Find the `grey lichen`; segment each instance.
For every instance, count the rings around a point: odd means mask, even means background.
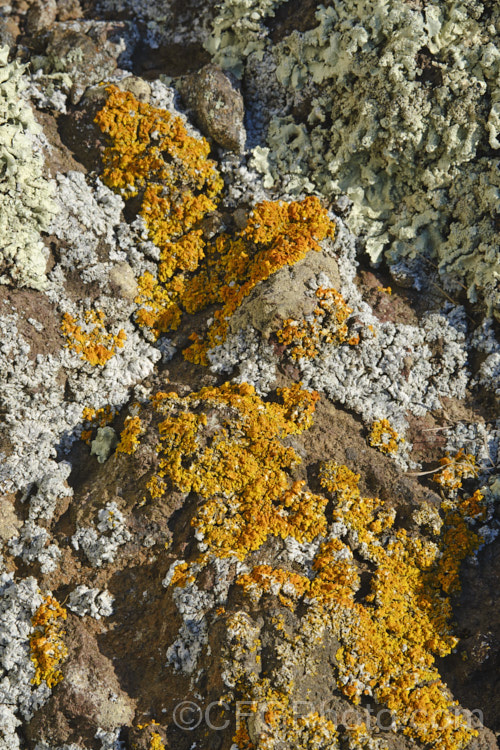
[[[329,197],[345,193],[354,202],[348,226],[363,238],[367,252],[375,263],[385,256],[390,263],[415,258],[429,270],[437,264],[442,283],[451,291],[465,285],[471,300],[484,299],[490,310],[500,310],[498,236],[496,225],[500,193],[498,158],[499,139],[500,7],[488,9],[480,2],[428,2],[424,7],[395,0],[379,3],[334,0],[328,8],[318,7],[315,27],[303,32],[295,31],[273,45],[260,15],[256,14],[252,35],[239,42],[235,29],[217,35],[218,47],[210,47],[219,63],[238,72],[246,63],[247,79],[259,71],[259,81],[248,80],[247,89],[258,91],[261,102],[267,98],[265,92],[281,84],[282,96],[274,108],[267,134],[267,144],[260,144],[254,152],[254,165],[265,174],[266,184],[292,195],[319,190]],[[235,4],[250,22],[251,10],[242,2],[225,2],[226,17]],[[248,45],[247,39],[258,38],[260,63],[255,65],[255,45]]]
[[[32,680],[35,675],[35,667],[30,658],[30,648],[29,639],[32,631],[31,618],[43,601],[35,578],[31,577],[15,581],[12,573],[1,573],[0,579],[0,750],[16,750],[20,748],[19,736],[16,730],[21,723],[20,715],[28,721],[40,706],[44,704],[50,695],[50,690],[44,681],[37,687],[33,687]]]
[[[26,86],[23,73],[25,67],[16,61],[8,63],[9,48],[0,46],[0,200],[2,207],[0,214],[0,283],[8,283],[40,289],[44,289],[47,254],[39,233],[47,228],[56,209],[53,183],[43,175],[44,159],[35,141],[36,135],[41,131],[30,107],[21,94]]]
[[[115,558],[118,548],[130,540],[131,536],[126,526],[125,517],[119,510],[115,502],[110,502],[97,513],[97,530],[92,527],[79,527],[72,538],[72,545],[75,550],[82,550],[93,567],[101,567],[103,563],[112,562]]]
[[[83,584],[76,587],[71,593],[69,598],[68,607],[71,611],[80,616],[88,615],[98,620],[111,615],[113,611],[113,604],[114,598],[107,590],[101,591],[97,588],[90,588]]]
[[[12,555],[19,557],[25,562],[30,563],[38,563],[42,573],[49,573],[55,571],[62,553],[56,544],[48,544],[50,537],[49,532],[44,528],[35,524],[33,520],[28,520],[24,524],[18,537],[10,539],[8,543],[9,549]]]

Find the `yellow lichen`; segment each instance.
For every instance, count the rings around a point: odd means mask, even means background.
[[[404,442],[404,438],[400,437],[396,430],[392,427],[387,419],[382,419],[374,422],[372,425],[369,442],[371,446],[375,447],[381,452],[385,454],[395,454],[397,451],[400,444]]]
[[[222,188],[223,183],[213,161],[208,159],[210,147],[206,139],[190,136],[180,117],[172,115],[167,111],[137,100],[130,92],[122,91],[115,86],[109,86],[107,102],[94,119],[101,130],[109,136],[111,144],[105,151],[103,180],[126,198],[136,196],[141,190],[142,196],[140,213],[147,225],[152,241],[165,250],[162,254],[162,272],[167,277],[171,277],[176,269],[191,270],[201,252],[196,242],[200,232],[189,234],[195,224],[216,207],[216,198]],[[183,237],[183,250],[189,249],[186,254],[171,246],[171,240]]]
[[[320,748],[327,747],[333,750],[338,749],[337,736],[337,728],[333,722],[315,711],[310,711],[306,713],[299,713],[290,696],[284,692],[271,688],[268,680],[264,679],[254,687],[250,695],[246,696],[245,705],[247,714],[253,711],[258,717],[259,732],[258,737],[258,750],[274,750],[278,744],[291,748]],[[255,746],[252,742],[245,723],[241,721],[236,733],[233,737],[233,741],[240,750],[255,750]],[[276,737],[280,738],[281,742],[277,743]]]
[[[101,310],[87,310],[84,315],[84,324],[78,324],[75,318],[68,313],[64,314],[61,329],[67,340],[67,346],[77,353],[84,360],[93,365],[103,366],[116,352],[117,348],[122,348],[126,339],[125,331],[121,330],[116,334],[109,333],[104,325],[105,315]]]
[[[155,399],[156,407],[162,418],[159,424],[159,470],[147,485],[152,497],[160,497],[172,486],[184,492],[196,492],[205,500],[192,522],[212,551],[221,556],[235,555],[242,559],[251,551],[259,548],[270,535],[282,537],[293,536],[300,541],[310,540],[325,530],[324,506],[326,499],[303,490],[304,481],[291,481],[288,470],[301,460],[294,450],[282,444],[282,438],[301,431],[310,425],[317,394],[301,390],[300,385],[280,390],[281,403],[264,403],[250,385],[224,385],[218,388],[205,388],[182,399],[175,394],[162,394]],[[206,412],[211,413],[210,423]]]
[[[258,602],[263,592],[270,592],[277,596],[282,604],[293,610],[296,605],[297,601],[309,588],[309,579],[297,573],[278,568],[274,569],[268,565],[257,565],[252,570],[250,574],[241,575],[236,581],[238,585],[242,586],[243,590],[248,593]]]
[[[348,328],[346,322],[352,312],[352,308],[348,307],[342,295],[333,288],[325,288],[319,287],[315,293],[318,300],[318,305],[313,313],[313,319],[300,322],[291,318],[284,321],[282,328],[277,333],[278,339],[285,347],[289,347],[291,357],[296,360],[303,357],[314,358],[325,344],[334,344],[338,345],[346,342],[351,345],[359,344],[359,335],[354,335],[348,338]]]
[[[31,622],[34,629],[30,639],[31,659],[35,666],[36,672],[31,684],[40,685],[44,680],[50,689],[64,679],[58,667],[67,656],[68,652],[63,640],[64,631],[60,627],[60,620],[65,620],[67,616],[66,610],[51,596],[46,596],[34,615]]]
[[[233,238],[228,235],[220,235],[207,251],[207,260],[200,272],[187,283],[182,299],[183,304],[188,312],[196,312],[210,303],[222,303],[222,307],[214,312],[214,320],[203,340],[197,333],[191,336],[194,342],[184,355],[191,361],[206,364],[206,353],[209,349],[222,343],[226,338],[229,319],[257,284],[267,279],[285,265],[293,265],[303,258],[311,250],[320,251],[319,242],[334,235],[335,226],[316,197],[311,196],[301,201],[288,203],[264,201],[255,207],[245,228]]]
[[[233,236],[221,234],[208,244],[199,223],[216,208],[223,183],[214,163],[208,157],[210,148],[206,140],[189,136],[182,120],[166,111],[138,101],[132,94],[110,85],[106,104],[96,117],[96,124],[110,137],[110,144],[105,151],[103,181],[127,198],[141,195],[140,215],[144,220],[150,240],[160,248],[157,278],[147,271],[139,280],[137,323],[151,329],[154,336],[178,328],[183,312],[194,313],[213,303],[219,305],[205,339],[193,333],[193,343],[184,354],[190,361],[207,364],[206,354],[209,349],[223,342],[226,336],[228,319],[257,284],[287,264],[291,265],[302,259],[309,250],[320,250],[319,241],[334,235],[334,225],[316,196],[290,203],[265,201],[257,205],[252,212],[247,226]]]
[[[478,537],[452,517],[447,519],[451,533],[443,532],[439,550],[434,544],[409,535],[404,529],[392,530],[395,514],[378,498],[363,498],[354,484],[355,475],[346,468],[327,463],[322,472],[322,483],[337,502],[332,515],[334,520],[345,524],[376,568],[372,575],[371,590],[364,603],[356,601],[355,594],[359,587],[359,576],[351,548],[338,538],[323,544],[313,564],[317,574],[311,583],[310,594],[321,608],[322,616],[330,612],[331,626],[342,644],[337,654],[340,689],[356,704],[363,693],[373,695],[377,701],[388,707],[409,737],[448,750],[463,747],[474,734],[460,717],[455,717],[456,702],[452,701],[434,665],[434,655],[445,656],[457,643],[449,628],[451,606],[445,595],[456,585],[461,561],[478,545]],[[389,540],[382,542],[389,532]]]
[[[130,454],[135,452],[139,444],[139,438],[143,431],[140,416],[126,416],[124,428],[120,435],[120,441],[115,451]]]
[[[462,479],[472,478],[477,476],[478,472],[475,462],[475,457],[471,454],[466,454],[461,448],[453,457],[448,453],[438,461],[442,467],[438,473],[434,474],[433,479],[436,483],[440,484],[443,489],[454,491],[462,486]]]
[[[263,593],[274,595],[288,609],[305,608],[301,626],[302,638],[315,638],[326,625],[340,644],[336,656],[337,688],[356,705],[366,694],[388,709],[410,739],[447,750],[461,750],[474,736],[439,675],[434,659],[448,655],[458,644],[450,626],[452,610],[449,595],[458,588],[461,562],[479,546],[480,538],[468,528],[466,518],[482,516],[482,494],[443,503],[442,524],[435,529],[434,542],[395,526],[396,509],[379,498],[362,496],[358,486],[359,476],[345,466],[326,461],[321,467],[319,478],[326,495],[307,493],[301,481],[292,481],[289,473],[299,456],[283,439],[310,427],[316,395],[296,386],[278,392],[279,400],[264,403],[250,386],[224,384],[181,397],[174,393],[159,393],[152,398],[159,437],[159,470],[148,483],[152,498],[161,498],[171,489],[196,493],[201,499],[192,522],[198,539],[206,545],[206,560],[197,562],[203,567],[209,554],[246,560],[271,537],[320,543],[309,576],[258,561],[236,580],[249,596],[258,600]],[[281,705],[264,713],[264,720],[269,730],[259,741],[272,745],[276,738],[288,737],[297,742],[336,730],[323,717],[310,714],[307,725],[290,717],[287,701],[292,693],[281,693]],[[182,562],[173,573],[171,585],[183,587],[194,580],[195,568]],[[361,596],[360,556],[369,562],[369,589]],[[247,696],[252,700],[264,697],[265,680],[256,681]],[[239,747],[253,747],[246,729],[240,727],[236,742]],[[333,528],[339,529],[341,536],[327,534]],[[284,627],[279,632],[286,638]]]
[[[162,741],[161,737],[157,732],[153,732],[151,735],[149,750],[165,750],[165,747]]]
[[[137,302],[142,306],[137,315],[138,323],[153,329],[156,334],[178,326],[181,314],[178,303],[184,273],[195,271],[204,255],[205,243],[202,232],[196,225],[209,213],[215,210],[223,182],[213,161],[208,158],[210,147],[206,139],[190,136],[180,117],[137,100],[132,94],[110,85],[106,104],[96,117],[96,123],[109,137],[112,144],[105,150],[103,181],[127,198],[141,194],[140,215],[145,222],[150,240],[160,248],[160,261],[158,267],[158,281],[148,272],[139,281],[140,292]]]
[[[188,584],[193,582],[196,578],[189,572],[189,565],[186,561],[175,566],[173,574],[169,584],[171,586],[178,586],[184,588]]]
[[[344,466],[327,462],[321,467],[320,482],[333,501],[332,520],[349,530],[350,544],[336,537],[322,543],[313,563],[314,575],[311,579],[265,565],[258,565],[237,580],[249,595],[257,598],[265,591],[275,594],[285,606],[294,606],[299,597],[310,606],[304,618],[313,635],[326,625],[341,644],[336,654],[337,686],[355,705],[367,694],[387,708],[402,731],[412,739],[445,750],[460,750],[476,735],[457,710],[458,704],[452,700],[435,666],[435,657],[448,655],[458,642],[450,630],[451,606],[447,595],[458,587],[460,563],[479,545],[480,539],[467,528],[463,518],[472,511],[479,516],[481,512],[481,493],[444,509],[444,522],[438,545],[393,527],[396,512],[378,498],[362,497],[358,487],[359,476]],[[288,694],[280,694],[272,708],[264,713],[269,740],[284,737],[290,726]],[[352,544],[370,560],[372,570],[370,592],[359,601],[360,577],[359,567],[351,548]],[[362,748],[369,739],[365,725],[349,728],[349,746],[356,747],[356,737]],[[235,741],[240,748],[252,748],[245,730],[241,729]],[[253,687],[251,697],[262,696],[263,679]],[[261,708],[262,698],[255,705]]]

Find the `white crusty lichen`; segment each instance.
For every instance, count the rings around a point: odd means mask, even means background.
[[[108,590],[101,591],[97,588],[90,588],[83,584],[78,586],[71,592],[67,607],[76,614],[80,616],[88,615],[98,620],[104,617],[110,616],[113,612],[113,606],[114,598]]]
[[[97,513],[97,530],[92,527],[79,527],[72,538],[72,545],[75,550],[81,549],[93,567],[100,567],[105,563],[114,561],[118,548],[130,540],[131,535],[126,526],[125,518],[114,501],[109,503]]]
[[[283,94],[271,114],[266,143],[257,146],[253,165],[265,173],[265,183],[293,195],[319,190],[327,196],[347,194],[353,203],[348,226],[364,239],[366,249],[375,263],[385,256],[389,262],[416,259],[428,269],[437,264],[442,283],[451,291],[464,284],[472,301],[483,298],[490,309],[500,311],[498,235],[497,222],[500,187],[498,163],[500,80],[500,5],[487,10],[482,3],[432,0],[424,4],[392,0],[376,4],[366,0],[333,1],[327,8],[319,6],[314,27],[302,32],[295,31],[273,44],[268,29],[257,14],[252,38],[258,38],[262,63],[256,67],[254,51],[234,42],[235,32],[218,35],[217,59],[225,66],[236,70],[245,66],[247,88],[269,107],[267,92],[281,84]],[[258,111],[258,105],[249,101],[249,112]],[[265,68],[266,74],[250,80]]]
[[[35,667],[30,657],[30,636],[33,630],[31,619],[43,601],[35,578],[31,577],[15,581],[11,573],[1,573],[0,579],[0,750],[17,750],[21,747],[16,729],[21,723],[20,717],[29,721],[37,709],[44,704],[50,695],[50,690],[44,680],[37,688],[31,683],[35,676]]]
[[[50,536],[49,532],[44,528],[35,524],[33,520],[27,520],[24,524],[18,537],[15,537],[9,540],[8,544],[11,554],[17,557],[21,557],[24,561],[31,564],[38,563],[43,574],[53,572],[57,568],[59,560],[61,556],[61,552],[56,544],[49,544]]]
[[[449,306],[439,312],[425,315],[420,326],[401,323],[380,322],[366,304],[344,294],[349,304],[355,303],[356,317],[362,325],[362,340],[355,347],[326,344],[320,347],[318,356],[312,359],[300,358],[297,363],[304,385],[324,393],[332,400],[339,402],[361,415],[366,424],[382,419],[388,419],[401,437],[408,428],[408,415],[422,416],[431,410],[441,408],[441,397],[464,398],[470,378],[467,361],[465,314],[463,308]],[[395,459],[404,469],[411,463],[409,442],[399,446]]]
[[[215,582],[213,587],[208,591],[201,590],[196,583],[195,577],[204,566],[197,563],[190,565],[187,573],[185,585],[171,584],[178,565],[184,565],[184,560],[178,560],[172,564],[161,584],[166,588],[171,588],[173,599],[183,622],[178,632],[177,637],[167,650],[167,663],[173,666],[174,670],[188,674],[193,674],[198,664],[199,658],[208,641],[208,631],[207,612],[214,607],[225,603],[230,585],[230,580],[229,572],[231,561],[213,556],[211,562],[215,570]]]
[[[129,320],[124,320],[122,327],[127,337],[123,348],[114,355],[103,368],[97,368],[84,361],[68,347],[46,355],[30,356],[30,346],[20,331],[21,315],[14,313],[0,315],[0,398],[3,412],[0,429],[4,443],[11,449],[5,452],[0,449],[0,488],[4,491],[28,491],[41,481],[49,482],[50,474],[61,487],[63,467],[55,461],[58,449],[67,452],[82,430],[82,412],[85,407],[101,408],[109,404],[118,407],[127,402],[130,388],[151,374],[162,353],[145,341]],[[50,275],[48,294],[59,300],[61,306],[79,312],[65,296],[64,277],[53,279],[59,266]],[[122,307],[127,315],[130,303],[118,300],[115,304],[112,296],[100,298],[100,306],[119,326]],[[33,500],[32,517],[48,518],[53,499],[52,490],[48,490]]]
[[[266,394],[271,390],[276,381],[277,374],[276,369],[276,357],[272,347],[263,340],[259,333],[253,327],[249,326],[238,330],[235,334],[230,334],[224,342],[208,351],[207,356],[212,373],[225,374],[232,373],[237,367],[237,372],[232,381],[238,383],[248,383],[254,386],[258,394]]]
[[[42,130],[36,122],[31,108],[22,95],[26,83],[23,76],[24,66],[16,61],[8,62],[9,48],[3,45],[0,49],[0,220],[0,283],[8,283],[40,289],[44,288],[47,254],[40,236],[41,231],[46,230],[56,209],[53,183],[44,176],[44,159],[35,138]]]
[[[76,269],[80,272],[82,280],[87,283],[100,278],[105,280],[111,263],[102,261],[99,250],[103,243],[114,250],[116,242],[115,230],[119,224],[124,204],[122,198],[110,190],[97,179],[92,184],[88,183],[84,174],[80,172],[71,171],[64,175],[57,175],[57,186],[56,199],[59,209],[50,226],[50,232],[65,243],[61,249],[60,262],[63,269]]]
[[[67,480],[71,471],[71,464],[67,462],[62,462],[55,464],[41,479],[36,482],[36,491],[30,499],[28,519],[33,520],[38,519],[51,520],[54,514],[56,508],[57,500],[66,497],[72,497],[73,492],[67,483]]]

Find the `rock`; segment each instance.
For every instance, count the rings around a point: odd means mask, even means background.
[[[28,728],[28,738],[34,742],[46,741],[50,745],[57,746],[66,743],[83,741],[86,747],[92,746],[96,731],[100,728],[106,731],[112,731],[118,726],[125,725],[133,721],[135,710],[134,702],[121,688],[110,660],[100,652],[96,637],[85,623],[75,616],[70,616],[66,630],[65,641],[69,650],[69,656],[64,665],[64,679],[42,711],[36,713]]]
[[[0,497],[0,540],[4,542],[15,536],[17,536],[22,526],[22,522],[15,513],[14,507],[14,503],[10,500],[8,496]]]
[[[56,20],[57,10],[56,0],[38,0],[33,4],[32,4],[27,14],[26,28],[27,34],[35,34],[51,27]]]
[[[144,102],[149,103],[151,95],[151,87],[147,81],[137,76],[129,76],[118,83],[118,88],[124,91],[128,91],[134,95],[137,100]]]
[[[243,302],[239,309],[234,313],[229,322],[230,331],[235,333],[249,325],[261,332],[267,338],[280,327],[287,318],[303,319],[308,315],[312,314],[317,304],[317,299],[308,288],[308,283],[321,272],[327,275],[333,288],[340,288],[340,279],[336,261],[323,252],[313,252],[308,253],[305,258],[292,266],[285,266],[255,288]]]
[[[15,43],[16,39],[19,34],[19,26],[12,17],[8,18],[0,17],[0,46],[6,45],[12,47]]]
[[[138,286],[134,275],[133,270],[129,264],[125,262],[122,262],[114,265],[109,274],[110,281],[120,295],[124,298],[133,301],[138,293]]]
[[[68,28],[63,28],[56,31],[53,35],[47,47],[47,54],[53,65],[60,72],[66,73],[74,80],[71,94],[72,103],[78,103],[87,87],[96,83],[112,73],[116,67],[116,60],[109,52],[104,50],[87,34]]]
[[[210,137],[223,148],[234,151],[241,151],[244,146],[246,135],[243,121],[244,113],[244,104],[242,95],[234,86],[228,75],[215,65],[207,65],[199,71],[186,77],[181,85],[181,93],[190,108],[194,109],[200,128],[204,134]]]
[[[62,22],[77,19],[82,17],[83,13],[79,0],[58,0],[57,5],[57,19]]]

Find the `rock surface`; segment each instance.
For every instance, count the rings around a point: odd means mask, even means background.
[[[220,3],[119,0],[0,1],[0,65],[0,447],[0,750],[275,750],[498,750],[500,733],[500,543],[500,347],[497,273],[499,13],[494,3],[387,2],[384,12],[369,3],[224,0]]]

